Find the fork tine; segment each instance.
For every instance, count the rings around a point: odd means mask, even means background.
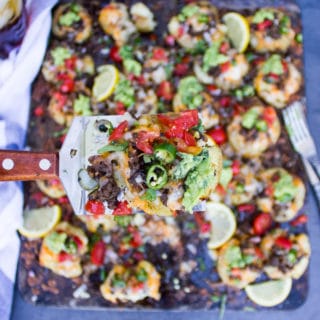
[[[299,127],[297,123],[297,120],[295,116],[295,110],[292,105],[286,109],[286,117],[291,130],[290,135],[291,138],[294,144],[299,142],[302,138],[303,137]]]
[[[302,109],[302,106],[298,103],[297,102],[296,107],[297,116],[301,126],[301,129],[304,135],[311,138],[311,135],[309,129],[308,129],[305,115]]]
[[[290,107],[290,112],[289,110],[291,121],[292,119],[292,124],[294,128],[296,136],[297,136],[298,140],[302,140],[304,138],[304,134],[301,125],[302,123],[300,119],[299,110],[297,107],[297,104],[295,104]]]

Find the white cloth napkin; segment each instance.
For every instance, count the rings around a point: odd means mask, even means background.
[[[28,17],[28,29],[21,46],[12,52],[7,60],[0,60],[0,149],[19,149],[23,148],[29,113],[30,97],[30,92],[31,84],[38,72],[44,56],[51,24],[51,16],[50,12],[57,0],[28,0],[26,4]],[[22,220],[22,213],[23,197],[20,182],[2,182],[0,185],[0,227],[0,320],[8,320],[10,317],[17,261],[19,250],[19,240],[16,231]]]

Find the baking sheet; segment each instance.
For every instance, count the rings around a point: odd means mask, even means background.
[[[220,283],[217,274],[212,272],[214,263],[208,255],[205,242],[185,228],[191,217],[186,216],[180,223],[184,244],[192,243],[199,248],[198,252],[191,258],[198,263],[198,269],[187,279],[182,279],[181,290],[175,290],[171,284],[173,279],[177,277],[177,268],[179,256],[166,245],[160,245],[155,250],[150,250],[149,260],[159,267],[165,280],[161,286],[162,299],[158,302],[147,298],[142,302],[134,304],[119,304],[119,308],[132,309],[211,309],[220,307],[220,302],[213,302],[211,296],[216,295],[227,294],[227,308],[239,310],[244,309],[259,308],[249,301],[243,291],[228,288]],[[18,276],[19,291],[26,300],[36,304],[90,308],[116,308],[102,298],[99,291],[100,277],[100,272],[91,274],[89,278],[82,277],[71,280],[54,275],[51,271],[40,267],[37,263],[40,241],[27,241],[22,238],[22,243]],[[41,149],[56,150],[59,146],[59,140],[51,138],[52,133],[58,130],[55,124],[49,119],[40,119],[31,117],[28,143],[34,149]],[[239,10],[246,13],[250,10],[264,6],[280,6],[289,11],[296,26],[300,25],[300,11],[294,1],[239,1],[235,0],[229,1],[220,1],[215,0],[211,2],[223,10]],[[159,36],[167,26],[168,17],[172,16],[182,4],[181,2],[167,1],[145,1],[157,16],[158,26],[156,32]],[[295,282],[289,298],[282,304],[270,309],[287,310],[294,309],[300,306],[306,300],[308,289],[308,272],[301,278]],[[277,145],[273,147],[273,152],[287,148],[287,152],[274,158],[275,164],[284,163],[290,168],[295,167],[301,176],[303,170],[297,155],[293,153],[285,133],[283,132],[282,137]],[[33,107],[37,107],[39,103],[45,105],[48,99],[47,88],[40,74],[34,85],[33,92]],[[26,196],[26,202],[29,204],[36,200],[31,196],[38,192],[34,183],[30,183],[25,186]],[[78,299],[73,296],[75,290],[84,283],[86,284],[86,290],[90,295],[89,299]],[[103,2],[91,1],[89,8],[91,14],[96,7],[102,7]],[[64,215],[74,220],[71,209],[68,205],[64,205]],[[198,288],[195,294],[184,292],[183,288],[191,285]],[[97,54],[101,48],[88,45],[88,51]],[[284,154],[291,155],[290,159],[291,163],[287,163],[283,158]],[[161,254],[166,254],[170,258],[164,263]],[[299,94],[299,99],[304,97],[303,88]],[[295,59],[302,59],[302,55],[298,55]],[[95,61],[99,63],[99,54]],[[308,211],[307,203],[304,210]],[[107,266],[106,271],[112,266]],[[74,224],[80,224],[76,220]]]

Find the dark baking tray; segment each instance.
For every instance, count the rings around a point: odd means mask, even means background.
[[[190,215],[181,219],[182,241],[185,245],[190,242],[198,248],[197,253],[187,258],[197,261],[198,266],[189,278],[180,279],[181,288],[185,286],[195,288],[194,292],[188,293],[181,289],[177,291],[172,285],[172,280],[177,276],[179,259],[187,252],[179,252],[175,251],[165,244],[161,244],[154,248],[147,248],[147,259],[156,265],[163,278],[161,289],[162,298],[158,302],[148,298],[135,304],[131,303],[121,304],[116,306],[104,300],[99,291],[101,271],[73,279],[67,279],[56,275],[47,269],[40,267],[37,261],[41,241],[28,241],[22,238],[18,276],[18,284],[19,290],[25,300],[38,305],[51,305],[65,307],[92,308],[111,308],[151,310],[173,309],[178,310],[212,309],[220,307],[220,302],[215,302],[211,299],[212,295],[227,295],[227,308],[237,310],[263,309],[250,302],[244,292],[227,287],[219,283],[218,275],[212,271],[214,263],[208,255],[205,241],[200,239],[194,231],[190,231],[185,225],[193,219]],[[228,10],[234,10],[246,13],[261,7],[282,7],[292,16],[295,26],[301,30],[301,20],[299,8],[294,0],[286,1],[261,0],[255,1],[241,0],[210,1],[223,11]],[[51,132],[57,132],[62,129],[47,117],[39,118],[31,116],[28,138],[28,143],[32,149],[45,149],[53,151],[60,148],[62,142],[56,137],[52,137]],[[303,170],[298,156],[291,148],[287,134],[283,131],[279,142],[265,156],[272,165],[281,165],[304,176]],[[184,1],[171,1],[159,0],[157,1],[145,1],[157,17],[158,25],[155,32],[160,36],[166,28],[168,19],[183,5]],[[308,271],[298,280],[294,281],[293,288],[287,300],[270,310],[291,310],[299,307],[306,301],[308,290]],[[48,103],[50,89],[40,74],[33,85],[32,107],[44,106]],[[34,196],[39,191],[34,183],[26,183],[25,188],[25,202],[32,207],[38,200]],[[87,291],[90,295],[89,299],[77,299],[73,297],[73,291],[83,283],[87,284]],[[97,65],[101,62],[99,52],[103,45],[89,45],[86,50],[94,56]],[[69,204],[63,205],[64,217],[77,225],[82,225],[79,221],[75,219]],[[108,1],[83,1],[91,14]],[[298,60],[303,73],[302,52],[293,58]],[[43,198],[42,205],[55,203],[52,199]],[[302,89],[295,99],[304,99],[304,89]],[[97,35],[102,34],[95,21]],[[163,253],[167,253],[168,259],[160,259]],[[138,1],[121,1],[129,4]],[[111,266],[106,266],[105,272],[110,270]],[[308,204],[302,209],[307,211]],[[306,231],[303,226],[299,231]],[[49,46],[56,41],[52,40]]]

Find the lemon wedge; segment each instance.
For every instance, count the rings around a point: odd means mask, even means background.
[[[49,207],[43,207],[24,211],[23,216],[23,223],[22,227],[18,230],[22,235],[30,239],[35,239],[43,237],[53,229],[57,224],[60,220],[62,211],[60,205],[56,205]]]
[[[112,95],[112,94],[115,90],[117,84],[119,80],[119,72],[117,68],[113,65],[104,65],[99,68],[99,74],[95,77],[93,86],[92,91],[93,97],[97,102],[101,102],[105,100]]]
[[[256,284],[248,285],[245,289],[245,291],[250,300],[261,306],[268,307],[272,307],[277,305],[281,303],[286,300],[290,293],[292,286],[292,278],[286,278],[279,280],[272,280]]]
[[[241,53],[245,51],[248,46],[250,39],[250,29],[249,24],[246,18],[240,14],[234,12],[230,12],[230,13],[225,14],[222,19],[225,24],[227,28],[227,35],[231,41],[232,45],[237,49],[237,51]]]
[[[207,208],[205,214],[205,219],[211,222],[210,238],[207,245],[209,249],[215,249],[221,246],[225,243],[231,238],[234,233],[236,229],[236,221],[235,216],[231,209],[225,205],[221,203],[213,202],[207,202]]]

